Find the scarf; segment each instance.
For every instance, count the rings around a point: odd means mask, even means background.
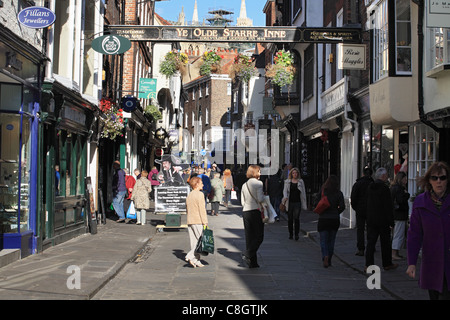
[[[448,194],[447,190],[441,198],[440,198],[437,196],[433,190],[431,190],[430,195],[431,193],[431,198],[434,204],[439,211],[440,211],[441,208]]]

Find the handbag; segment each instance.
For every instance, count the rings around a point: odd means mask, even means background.
[[[286,212],[286,205],[282,202],[281,204],[280,202],[279,208],[281,212]]]
[[[131,219],[136,219],[136,212],[135,208],[134,201],[131,201],[130,205],[127,211],[126,218]]]
[[[195,252],[203,256],[207,256],[209,253],[213,254],[214,252],[214,238],[213,231],[206,226],[205,226],[201,236],[199,238],[196,245]]]
[[[231,200],[237,200],[237,193],[233,188],[231,191]]]
[[[329,202],[327,196],[325,196],[322,190],[322,195],[320,200],[317,205],[313,211],[314,212],[318,214],[319,214],[323,213],[326,209],[330,207],[330,203]]]

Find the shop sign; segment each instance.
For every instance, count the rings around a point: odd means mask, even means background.
[[[127,51],[131,48],[131,42],[127,39],[121,36],[113,35],[106,35],[95,38],[92,42],[92,46],[93,50],[102,54],[113,55],[121,54]]]
[[[338,69],[357,70],[366,70],[366,45],[348,44],[338,44],[338,56],[339,60],[338,63]]]
[[[34,6],[30,7],[24,9],[20,11],[17,17],[20,23],[27,27],[37,29],[45,28],[52,25],[56,21],[56,16],[54,12],[47,8],[43,7]]]
[[[450,28],[450,1],[446,0],[427,0],[426,8],[427,28]]]
[[[157,89],[157,79],[149,78],[140,78],[139,85],[139,93],[138,98],[147,99],[156,99],[157,97],[156,93]]]

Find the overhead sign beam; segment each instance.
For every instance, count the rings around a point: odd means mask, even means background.
[[[361,43],[361,28],[331,28],[325,27],[321,28],[303,27],[229,27],[160,26],[144,26],[122,25],[106,25],[105,28],[107,32],[129,39],[130,41],[171,42],[245,42],[262,43],[266,42],[273,43],[291,43],[295,42],[316,43]]]

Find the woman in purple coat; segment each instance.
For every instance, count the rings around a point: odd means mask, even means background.
[[[444,162],[436,162],[430,166],[425,175],[421,179],[421,184],[425,192],[417,196],[413,205],[410,221],[410,226],[407,237],[408,267],[406,272],[410,277],[415,278],[416,266],[420,249],[422,249],[422,258],[419,282],[420,287],[429,291],[430,299],[450,299],[450,196],[448,195],[447,180],[449,172],[449,167]]]

